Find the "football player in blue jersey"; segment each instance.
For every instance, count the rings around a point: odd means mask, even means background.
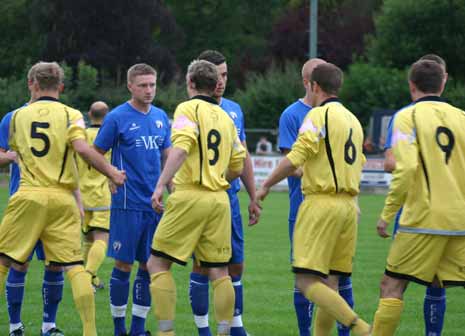
[[[242,221],[237,193],[240,189],[240,181],[237,179],[231,182],[231,187],[228,191],[231,209],[232,221],[232,257],[229,266],[229,273],[232,279],[236,297],[235,302],[234,317],[231,326],[231,336],[243,336],[247,335],[242,322],[243,304],[243,286],[241,281],[244,268],[244,242]],[[221,108],[231,117],[236,127],[240,140],[246,149],[246,143],[244,115],[239,104],[223,97],[226,87],[228,76],[228,70],[226,59],[220,52],[213,50],[206,50],[199,55],[198,59],[208,61],[216,65],[220,77],[213,97],[219,102]],[[209,282],[207,270],[194,263],[193,270],[191,274],[189,292],[192,309],[199,336],[211,336],[208,319],[209,293]],[[249,225],[254,225],[259,221],[260,209],[254,198],[256,192],[251,158],[248,152],[242,174],[240,178],[249,196]]]
[[[289,153],[298,136],[301,125],[305,117],[312,110],[311,101],[311,92],[310,79],[313,69],[320,64],[325,63],[322,59],[315,58],[306,62],[302,69],[302,81],[306,92],[304,97],[298,100],[286,108],[281,115],[279,123],[279,148],[283,154]],[[300,336],[309,336],[310,334],[313,311],[313,303],[307,300],[303,294],[295,286],[294,291],[294,304]],[[303,196],[301,190],[301,171],[299,168],[294,175],[287,178],[289,190],[290,209],[288,221],[289,223],[289,236],[291,243],[293,237],[294,227],[297,215],[298,209],[303,200]],[[352,292],[352,285],[350,277],[345,277],[341,276],[339,280],[339,293],[347,302],[352,308],[354,303]],[[350,329],[338,323],[338,332],[340,336],[349,335]]]
[[[424,312],[425,334],[427,336],[440,336],[442,332],[444,321],[444,317],[446,309],[446,290],[435,285],[427,287],[424,302]],[[385,171],[390,173],[394,170],[396,165],[394,156],[392,152],[392,137],[394,120],[396,115],[405,108],[410,106],[410,104],[395,113],[389,122],[384,149],[385,149],[385,158],[384,167]],[[418,60],[429,60],[438,63],[443,69],[445,73],[444,79],[446,82],[448,77],[446,63],[440,56],[433,54],[427,54]],[[399,226],[399,222],[402,212],[402,207],[396,215],[393,231],[393,236],[395,235]]]
[[[116,260],[110,282],[110,300],[115,336],[126,335],[137,336],[150,334],[145,328],[145,320],[151,305],[149,285],[150,279],[146,264],[150,254],[150,248],[153,236],[160,217],[151,207],[151,197],[171,145],[169,119],[164,111],[152,105],[156,90],[157,72],[148,64],[135,64],[128,70],[127,81],[131,99],[113,109],[105,118],[94,143],[97,150],[104,153],[111,149],[112,153],[112,164],[126,171],[127,181],[123,186],[118,188],[112,197],[108,255]],[[129,281],[132,265],[136,260],[140,263],[133,286],[132,320],[129,335],[126,330],[125,319],[129,293]]]
[[[32,259],[35,251],[38,260],[45,261],[45,254],[40,240],[29,258],[28,262],[23,265],[13,263],[9,270],[6,282],[6,297],[10,324],[9,331],[9,336],[18,336],[25,335],[25,328],[21,318],[21,313],[23,302],[26,275],[29,267],[29,263]],[[48,336],[57,336],[64,335],[62,331],[56,327],[56,317],[59,304],[62,298],[64,281],[63,267],[54,265],[46,265],[45,268],[42,290],[43,304],[43,320],[41,330],[41,335]],[[19,189],[20,175],[19,165],[16,162],[16,153],[11,151],[9,147],[9,132],[11,119],[14,112],[13,110],[4,116],[0,124],[0,166],[10,165],[9,198]],[[32,70],[28,74],[28,85],[32,85],[33,81],[33,75]],[[30,103],[35,100],[34,93],[30,90],[31,94]]]

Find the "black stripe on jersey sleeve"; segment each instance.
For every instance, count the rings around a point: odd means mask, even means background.
[[[335,169],[335,165],[332,152],[329,135],[330,137],[328,118],[329,107],[328,107],[325,113],[325,128],[326,132],[325,137],[325,146],[328,159],[331,169],[335,186],[336,192],[337,194],[338,190],[338,183]]]
[[[203,155],[201,137],[200,128],[199,126],[198,131],[198,137],[199,155],[200,167],[199,171],[200,176],[199,177],[199,184],[202,185],[203,181]],[[199,104],[197,104],[195,110],[196,117],[197,121],[199,121],[198,112]],[[200,122],[199,125],[200,126]]]
[[[60,176],[59,174],[58,182],[60,182],[65,168],[68,155],[69,147],[68,149],[68,144],[66,144],[65,151],[61,167]],[[65,106],[66,117],[66,121],[67,129],[69,128],[70,124],[70,120],[69,113],[66,107]]]
[[[416,134],[416,139],[418,146],[419,155],[420,161],[427,185],[429,199],[431,197],[431,193],[429,176],[428,173],[424,159],[422,153],[420,141],[419,137],[418,126],[416,122],[416,109],[413,109],[412,114],[412,119],[414,127]]]

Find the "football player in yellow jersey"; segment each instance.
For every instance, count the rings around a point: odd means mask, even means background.
[[[151,292],[160,335],[174,335],[176,288],[170,269],[173,262],[185,265],[194,252],[198,263],[209,269],[209,277],[213,284],[214,292],[215,311],[218,324],[218,335],[230,335],[230,322],[233,318],[235,294],[231,280],[228,274],[228,263],[231,257],[231,218],[229,200],[226,191],[229,187],[229,182],[241,174],[246,152],[239,139],[233,121],[218,105],[217,99],[212,98],[218,79],[218,73],[215,65],[205,60],[196,60],[190,64],[186,79],[190,100],[180,104],[175,112],[172,128],[172,140],[173,146],[152,197],[153,207],[159,212],[163,211],[162,197],[164,189],[174,176],[174,192],[168,197],[166,209],[155,234],[152,245],[152,254],[148,263],[148,269],[151,274]]]
[[[465,227],[464,220],[465,184],[463,178],[463,168],[465,164],[465,138],[462,133],[465,126],[465,112],[447,103],[440,98],[445,86],[445,71],[436,61],[420,60],[413,64],[409,73],[409,89],[414,103],[397,114],[393,125],[392,148],[395,159],[395,168],[389,193],[386,199],[384,208],[377,226],[378,232],[383,238],[388,236],[386,231],[388,223],[392,221],[400,207],[404,206],[397,233],[392,244],[387,260],[386,271],[381,283],[381,297],[374,321],[373,336],[394,335],[399,322],[403,306],[403,294],[409,282],[413,281],[425,285],[431,285],[434,281],[444,286],[465,285]]]
[[[107,178],[89,165],[82,159],[78,158],[79,178],[79,184],[85,215],[82,230],[84,235],[83,250],[86,270],[93,275],[92,283],[95,289],[104,289],[104,284],[97,275],[97,272],[105,258],[109,234],[111,195]],[[90,121],[90,126],[86,129],[87,137],[87,142],[92,145],[97,135],[103,120],[109,109],[106,103],[99,101],[92,104],[88,113]],[[109,162],[111,159],[111,150],[104,155]]]
[[[10,199],[0,227],[0,284],[3,284],[10,264],[14,263],[23,264],[40,238],[42,242],[47,263],[64,266],[71,284],[74,300],[83,324],[83,335],[89,336],[97,335],[95,323],[95,308],[90,274],[86,272],[82,264],[82,256],[80,248],[80,214],[72,192],[77,189],[76,164],[73,153],[77,153],[118,185],[124,183],[125,173],[117,170],[106,162],[105,158],[87,144],[82,114],[58,101],[59,94],[63,88],[63,69],[56,63],[39,62],[33,66],[34,72],[32,91],[37,100],[31,104],[15,111],[10,125],[10,148],[17,152],[21,174],[19,190]]]
[[[265,181],[257,194],[258,201],[265,199],[271,187],[301,167],[303,172],[302,188],[305,198],[299,208],[294,231],[293,248],[293,270],[296,275],[296,285],[307,298],[318,306],[317,316],[314,327],[315,335],[329,335],[334,325],[335,320],[346,326],[350,327],[355,335],[369,335],[369,325],[357,316],[347,303],[337,292],[339,275],[350,276],[352,269],[352,260],[354,256],[357,231],[357,200],[362,168],[365,158],[362,152],[363,136],[362,128],[356,117],[339,102],[337,95],[342,84],[342,72],[336,65],[324,63],[315,67],[311,75],[312,105],[313,109],[305,118],[299,131],[299,135],[292,149]]]

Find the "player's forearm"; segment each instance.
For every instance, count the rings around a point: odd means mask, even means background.
[[[163,188],[167,186],[186,159],[188,154],[185,150],[180,148],[174,147],[170,151],[161,175],[157,183],[157,188],[162,187]]]
[[[278,166],[273,171],[269,177],[264,181],[263,186],[263,187],[268,189],[270,188],[294,172],[296,168],[287,157],[284,157],[280,162]]]
[[[242,173],[240,177],[243,184],[251,200],[255,199],[256,188],[255,183],[254,177],[252,160],[250,155],[248,151],[247,151],[245,160],[244,161],[244,167]]]
[[[108,163],[104,156],[88,145],[85,140],[79,139],[72,142],[74,149],[84,160],[98,171],[112,180],[115,169],[112,165]]]
[[[9,152],[4,151],[0,151],[0,167],[8,166],[10,164],[14,162],[14,158],[9,154]]]
[[[409,168],[407,170],[399,169],[394,172],[393,181],[392,179],[390,189],[385,201],[385,205],[381,214],[381,218],[389,224],[403,205],[407,196],[408,191],[414,178],[414,175],[417,169]]]
[[[387,149],[385,152],[384,170],[389,173],[393,172],[395,168],[396,164],[395,163],[395,159],[392,149]]]

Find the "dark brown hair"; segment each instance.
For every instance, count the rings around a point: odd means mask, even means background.
[[[411,67],[409,73],[409,79],[421,92],[426,93],[436,93],[440,92],[444,79],[445,74],[440,64],[435,61],[427,60],[421,60],[414,63]]]
[[[316,82],[321,88],[325,93],[332,95],[337,95],[339,91],[342,86],[343,80],[343,73],[341,69],[335,65],[330,63],[324,63],[317,66],[313,71],[311,75],[311,82]]]

